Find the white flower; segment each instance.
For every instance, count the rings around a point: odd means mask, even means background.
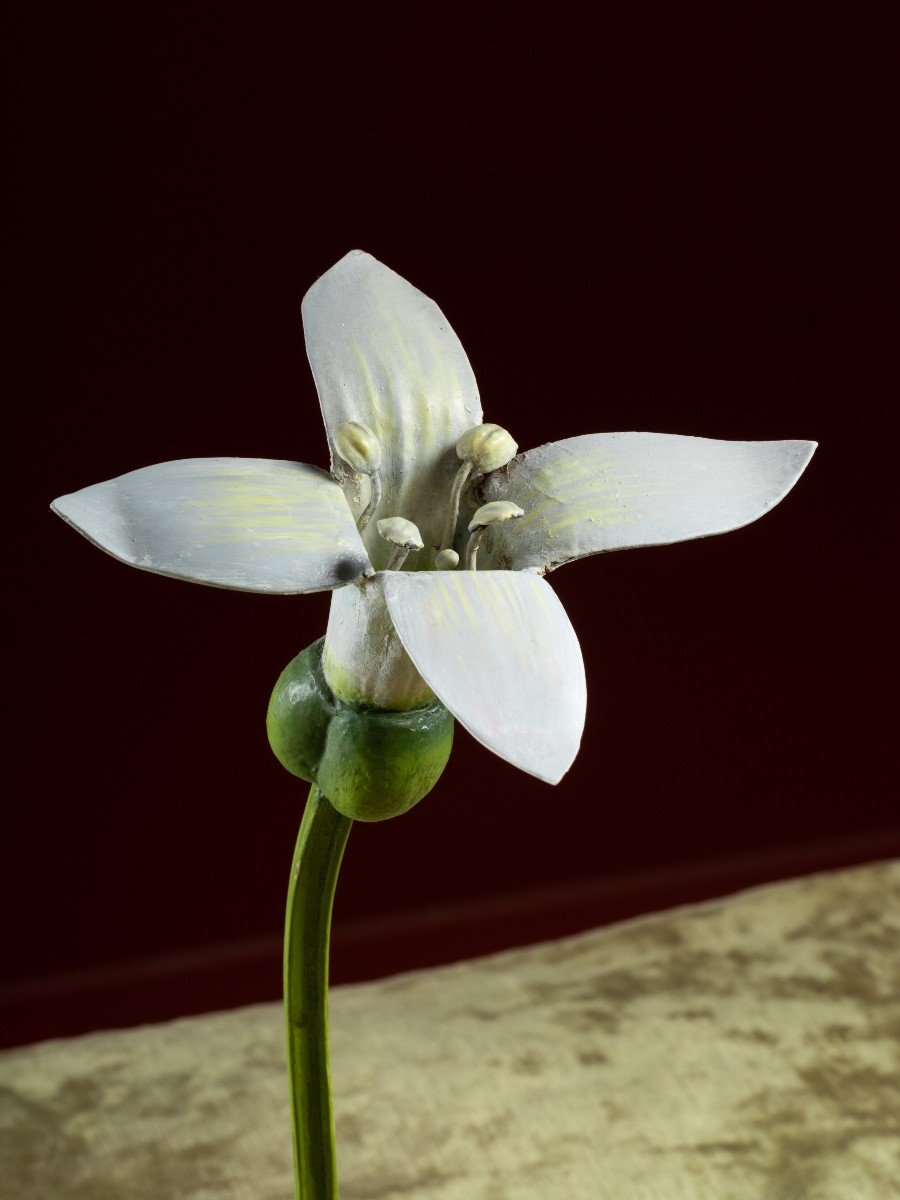
[[[808,441],[734,442],[648,433],[593,434],[544,445],[508,460],[516,444],[494,425],[474,440],[470,431],[484,423],[474,375],[459,341],[437,305],[393,272],[363,252],[351,252],[316,282],[302,303],[306,342],[332,452],[332,475],[302,463],[253,459],[191,459],[149,467],[57,499],[53,509],[103,550],[130,564],[169,576],[228,588],[287,594],[333,589],[323,664],[329,684],[340,698],[393,708],[411,708],[437,697],[476,738],[506,760],[548,782],[558,782],[577,754],[585,717],[586,688],[579,642],[544,573],[576,558],[606,550],[667,543],[733,530],[760,517],[783,498],[805,468],[816,446]],[[433,569],[449,524],[454,552],[465,556],[470,512],[448,518],[450,499],[479,461],[469,444],[504,450],[495,460],[509,463],[481,478],[476,506],[501,500],[524,515],[478,527],[478,570]],[[398,570],[386,570],[397,547],[378,534],[390,517],[415,523],[423,543]],[[452,567],[455,555],[444,552],[439,565]]]

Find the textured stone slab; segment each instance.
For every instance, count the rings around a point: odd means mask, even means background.
[[[759,889],[739,896],[449,968],[335,990],[332,1012],[334,1063],[344,1200],[891,1200],[900,1190],[900,865],[881,865]],[[45,1044],[0,1057],[1,1193],[6,1200],[291,1200],[291,1177],[279,1010],[264,1006],[154,1027]]]

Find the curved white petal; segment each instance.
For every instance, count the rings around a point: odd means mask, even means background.
[[[51,508],[99,547],[130,565],[164,575],[236,590],[290,594],[337,588],[371,568],[342,490],[325,472],[312,466],[285,461],[236,458],[207,458],[174,461],[144,468],[56,499]]]
[[[729,531],[751,523],[776,505],[796,482],[814,452],[816,443],[805,441],[741,442],[662,434],[632,432],[580,436],[532,449],[513,461],[506,474],[498,472],[488,480],[485,499],[503,498],[522,506],[526,515],[488,532],[485,558],[497,567],[550,569],[582,556],[604,551],[676,542]]]
[[[430,561],[428,548],[438,546],[453,477],[459,465],[453,447],[462,433],[483,419],[474,375],[461,344],[437,305],[405,280],[366,253],[353,250],[321,277],[305,296],[302,307],[306,344],[335,463],[333,432],[349,419],[368,426],[381,442],[383,493],[377,516],[400,516],[416,522],[426,546],[422,562]],[[373,562],[384,566],[391,552],[378,538],[374,520],[364,535]]]
[[[586,684],[579,642],[562,605],[549,585],[534,572],[451,572],[389,572],[382,575],[389,612],[409,656],[423,678],[466,729],[487,748],[514,765],[552,784],[559,781],[577,754],[585,719]]]

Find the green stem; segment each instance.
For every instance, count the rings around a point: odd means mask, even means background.
[[[291,1094],[296,1200],[338,1200],[338,1190],[328,1046],[328,979],[331,914],[337,876],[352,821],[337,812],[314,784],[304,812],[293,861],[288,895],[284,949],[284,990],[288,1065]]]

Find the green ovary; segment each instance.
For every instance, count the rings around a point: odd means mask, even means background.
[[[453,739],[453,717],[438,700],[414,709],[390,710],[346,703],[335,696],[324,677],[322,663],[323,638],[297,655],[281,674],[272,693],[267,714],[267,732],[273,752],[288,772],[317,785],[339,813],[356,820],[380,821],[407,811],[432,790],[448,761]]]

